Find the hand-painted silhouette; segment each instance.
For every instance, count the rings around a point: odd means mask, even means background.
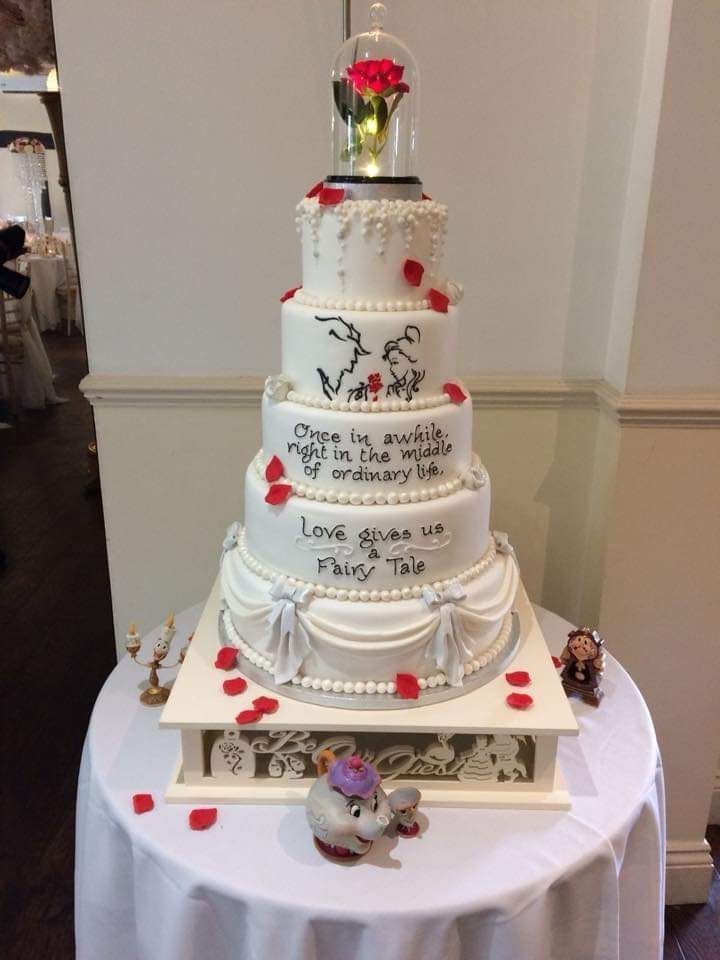
[[[344,387],[344,378],[353,372],[356,367],[360,357],[369,356],[371,352],[364,348],[361,342],[361,334],[351,322],[344,320],[340,315],[328,317],[315,316],[316,320],[327,325],[326,333],[347,346],[340,370],[335,373],[328,373],[322,367],[317,368],[324,395],[330,399],[334,399],[340,395],[343,389],[347,389],[349,395],[353,388]]]

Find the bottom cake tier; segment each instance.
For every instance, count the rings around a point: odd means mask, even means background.
[[[395,591],[363,594],[353,591],[315,591],[314,586],[275,574],[254,560],[247,550],[242,531],[236,531],[236,543],[225,551],[221,566],[221,633],[225,641],[236,646],[253,667],[260,683],[264,674],[268,685],[287,684],[329,695],[396,695],[399,683],[416,683],[420,691],[448,686],[460,692],[464,683],[478,684],[485,672],[490,678],[508,654],[512,636],[512,610],[520,578],[514,556],[500,536],[491,539],[487,552],[476,564],[457,578]]]

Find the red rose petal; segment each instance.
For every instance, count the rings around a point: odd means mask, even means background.
[[[428,195],[424,193],[422,193],[422,200],[427,200],[429,201],[433,199]]]
[[[235,668],[237,661],[238,652],[236,648],[231,646],[227,646],[219,649],[216,656],[215,665],[216,668],[224,670],[229,670]]]
[[[279,704],[278,699],[262,696],[252,701],[254,709],[262,714],[270,714],[274,713],[278,710]]]
[[[213,826],[217,820],[217,808],[197,808],[190,811],[188,820],[190,828],[197,831],[206,830]]]
[[[309,191],[306,193],[305,198],[312,198],[319,194],[323,187],[323,181],[321,180],[311,187]]]
[[[557,657],[553,655],[551,659],[555,668],[560,668],[563,664],[561,660]]]
[[[280,302],[283,303],[290,299],[292,299],[298,290],[302,289],[301,285],[289,289],[280,297]]]
[[[154,809],[154,801],[152,795],[148,793],[139,793],[133,795],[132,799],[134,812],[137,814],[142,814],[150,811]]]
[[[443,385],[443,391],[450,399],[452,403],[459,404],[463,403],[467,397],[467,396],[459,385],[451,382],[448,382]]]
[[[265,502],[272,505],[278,505],[285,502],[291,495],[293,491],[292,485],[287,484],[273,484],[269,489],[265,497]]]
[[[318,198],[319,205],[335,205],[343,201],[345,194],[344,189],[340,188],[337,189],[324,187],[319,191]]]
[[[446,295],[434,288],[431,288],[428,293],[428,298],[431,308],[437,312],[448,313],[449,299]]]
[[[417,287],[420,285],[424,271],[423,265],[417,261],[410,259],[405,259],[403,266],[403,271],[405,279],[409,284]]]
[[[238,725],[243,725],[256,723],[262,716],[262,712],[259,710],[243,710],[236,716],[235,720]]]
[[[420,689],[417,678],[413,675],[409,674],[397,674],[395,680],[398,696],[403,699],[418,699]]]
[[[405,93],[409,93],[409,85],[405,82],[401,82],[396,85],[397,92]]]
[[[265,478],[269,483],[273,483],[281,478],[284,473],[284,468],[282,463],[277,456],[274,455],[268,463],[265,472]]]
[[[236,677],[224,681],[222,687],[225,694],[232,696],[243,693],[247,688],[247,681],[241,677]]]
[[[506,681],[512,686],[521,687],[528,686],[531,682],[531,678],[528,672],[524,671],[513,671],[505,674]]]
[[[511,693],[506,698],[507,705],[514,709],[524,710],[533,705],[533,699],[530,695],[521,693]]]

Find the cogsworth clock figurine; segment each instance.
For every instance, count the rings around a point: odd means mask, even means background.
[[[570,632],[560,658],[565,665],[561,673],[561,682],[568,695],[577,694],[588,704],[599,706],[603,693],[600,686],[605,667],[605,656],[603,648],[603,640],[597,631],[584,627]]]

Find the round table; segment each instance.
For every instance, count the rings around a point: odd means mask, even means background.
[[[367,857],[349,866],[326,861],[314,847],[301,806],[220,805],[217,825],[203,833],[188,829],[188,806],[164,803],[162,798],[179,751],[178,731],[158,729],[159,712],[137,702],[145,674],[126,657],[112,673],[100,694],[88,730],[78,788],[76,867],[77,960],[275,960],[635,960],[657,960],[661,957],[664,892],[664,820],[662,775],[652,723],[639,691],[618,663],[609,655],[601,708],[574,701],[581,736],[561,741],[560,760],[572,798],[571,812],[426,808],[422,833],[417,839],[380,839]],[[536,609],[552,651],[559,653],[571,625],[555,615]],[[200,614],[199,605],[177,617],[178,643],[190,634]],[[144,815],[134,815],[131,799],[136,792],[152,792],[156,809]]]

